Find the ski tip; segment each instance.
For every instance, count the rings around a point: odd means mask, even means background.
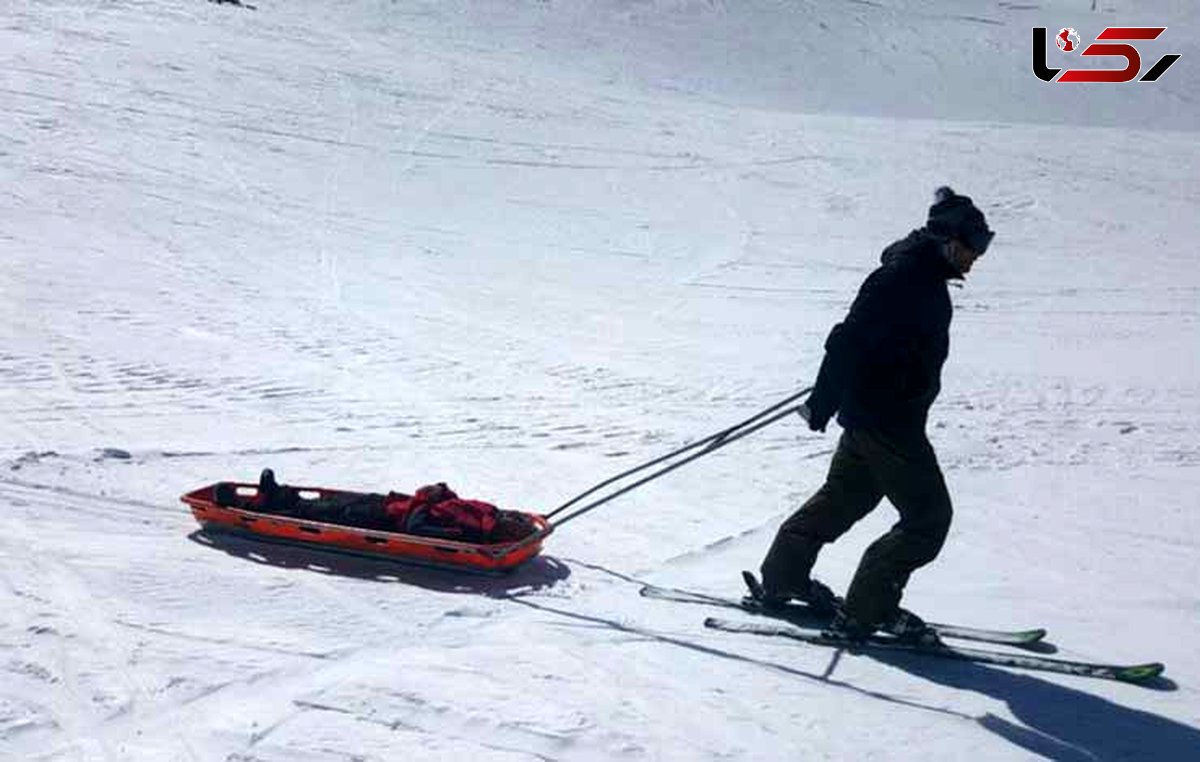
[[[1039,643],[1043,641],[1048,634],[1046,629],[1042,628],[1035,628],[1037,629],[1026,630],[1021,633],[1021,638],[1024,643]]]
[[[1121,668],[1115,674],[1116,679],[1124,682],[1139,683],[1145,682],[1159,677],[1165,670],[1165,664],[1155,662],[1137,665],[1133,665]]]

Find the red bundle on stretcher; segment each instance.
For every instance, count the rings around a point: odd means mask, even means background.
[[[484,501],[461,499],[444,482],[419,488],[413,495],[395,492],[384,494],[278,484],[270,468],[263,472],[258,484],[219,482],[181,496],[203,528],[245,533],[268,539],[302,543],[413,562],[488,572],[506,572],[535,557],[551,528],[542,516],[514,510],[502,510]]]

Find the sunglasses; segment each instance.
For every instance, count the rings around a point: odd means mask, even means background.
[[[973,232],[963,237],[963,242],[979,256],[982,256],[986,251],[995,235],[993,231],[985,229],[984,230]]]

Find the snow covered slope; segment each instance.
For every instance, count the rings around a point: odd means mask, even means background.
[[[590,0],[552,0],[541,3],[440,3],[457,9],[453,17],[469,34],[556,67],[580,68],[612,80],[701,96],[722,103],[815,113],[830,112],[878,116],[1181,129],[1197,129],[1200,106],[1196,100],[1200,60],[1196,32],[1200,17],[1197,5],[1176,0],[1124,1],[1063,0],[972,2],[957,0],[845,0],[841,2],[758,0],[633,0],[605,2]],[[1095,87],[1047,85],[1032,77],[1032,27],[1046,27],[1051,38],[1063,27],[1073,27],[1086,47],[1108,26],[1168,26],[1160,40],[1139,43],[1143,74],[1165,53],[1183,55],[1158,83]],[[1046,64],[1056,68],[1124,68],[1122,58],[1066,56],[1050,44]]]
[[[257,10],[196,0],[13,1],[0,8],[0,705],[0,758],[61,760],[722,759],[1186,759],[1199,747],[1200,524],[1200,328],[1197,10],[1189,3],[1045,0],[1027,3],[814,2],[257,0]],[[1166,661],[1169,679],[1156,690],[897,657],[884,660],[704,631],[705,609],[639,599],[641,581],[737,595],[739,569],[756,567],[779,522],[819,484],[835,440],[786,421],[573,522],[549,540],[544,558],[508,579],[477,579],[202,535],[176,498],[187,489],[273,467],[283,481],[376,490],[447,481],[462,494],[544,512],[603,478],[746,417],[812,381],[823,339],[886,244],[922,222],[934,187],[944,182],[977,198],[999,236],[956,298],[952,354],[930,428],[955,499],[956,522],[943,557],[913,578],[906,601],[932,618],[983,625],[1047,626],[1063,657]],[[1112,24],[1170,27],[1147,51],[1184,53],[1159,83],[1075,87],[1039,82],[1030,71],[1030,27],[1076,27],[1085,42]],[[822,557],[817,573],[843,588],[864,546],[893,520],[886,505]]]

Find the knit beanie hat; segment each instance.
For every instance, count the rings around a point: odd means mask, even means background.
[[[990,230],[983,214],[973,203],[970,197],[959,195],[948,186],[941,186],[935,193],[935,202],[930,208],[926,226],[929,231],[939,235],[957,238],[982,256],[995,234]]]

